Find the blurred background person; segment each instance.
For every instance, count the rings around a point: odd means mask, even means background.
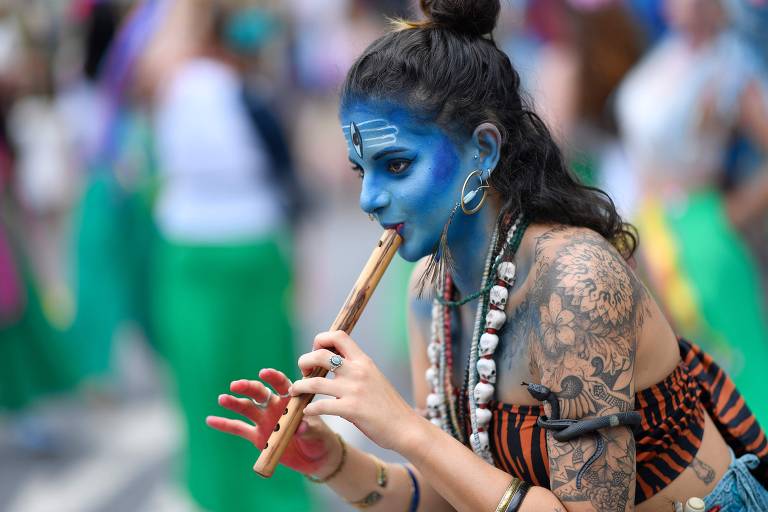
[[[74,388],[79,376],[76,354],[65,335],[71,311],[71,301],[67,295],[65,265],[67,212],[72,203],[75,191],[67,135],[54,103],[54,70],[53,55],[45,37],[51,27],[49,18],[36,25],[28,18],[6,6],[0,13],[0,291],[0,408],[9,422],[9,439],[16,447],[38,455],[52,455],[62,448],[62,440],[52,425],[39,415],[37,407],[43,399]]]
[[[667,0],[665,5],[670,31],[628,76],[619,93],[617,109],[632,169],[638,174],[640,204],[635,217],[643,241],[640,246],[651,282],[682,335],[700,342],[729,371],[762,424],[768,422],[768,404],[763,397],[763,366],[768,357],[768,331],[758,269],[738,230],[752,223],[764,222],[768,201],[768,169],[764,158],[759,171],[724,194],[719,187],[733,130],[746,134],[764,153],[768,148],[768,107],[765,78],[755,54],[728,30],[728,17],[721,0]]]
[[[71,248],[71,279],[75,300],[75,313],[70,335],[79,348],[79,359],[89,392],[97,398],[111,398],[122,392],[116,352],[123,346],[148,335],[148,259],[153,230],[150,208],[154,184],[153,148],[146,105],[136,84],[138,58],[163,17],[167,1],[155,0],[141,2],[130,8],[115,0],[80,2],[74,27],[81,30],[82,57],[75,61],[77,72],[62,73],[58,104],[67,119],[81,183],[77,204],[72,211]]]
[[[0,0],[0,164],[4,187],[0,205],[0,409],[0,511],[47,512],[51,509],[180,512],[218,506],[242,511],[253,498],[252,487],[264,483],[250,471],[258,450],[247,450],[225,463],[230,447],[215,456],[213,444],[191,453],[181,431],[197,436],[207,414],[220,408],[210,400],[212,389],[225,390],[229,379],[215,368],[233,368],[240,375],[273,356],[275,366],[295,368],[294,356],[277,353],[293,341],[303,352],[316,332],[327,328],[380,233],[358,209],[359,181],[348,169],[344,138],[337,123],[337,87],[353,58],[386,29],[387,17],[410,16],[416,0],[266,0],[231,0],[223,11],[237,16],[214,16],[206,9],[189,9],[189,0]],[[610,116],[617,84],[645,48],[667,34],[663,0],[514,0],[503,3],[502,20],[494,36],[512,57],[538,107],[564,142],[570,165],[585,178],[610,189],[623,213],[637,212],[641,174],[628,164]],[[412,266],[397,258],[388,270],[354,332],[404,396],[410,395],[405,328],[405,288]],[[723,164],[713,174],[712,191],[734,190],[765,169],[761,143],[738,123],[730,124]],[[246,230],[240,219],[214,234],[207,219],[187,232],[184,215],[211,206],[211,222],[232,214],[228,187],[246,177],[234,198],[265,197],[251,215],[273,211]],[[767,3],[756,0],[725,0],[740,35],[763,57]],[[20,193],[29,176],[20,161],[47,161],[36,197],[58,198],[31,209]],[[289,328],[241,336],[230,334],[244,317],[257,317],[269,310]],[[757,252],[768,248],[764,216],[740,228]],[[43,148],[22,156],[9,113],[25,103],[36,108],[18,110],[29,148]],[[352,425],[332,424],[353,444],[387,459],[392,456],[367,443]],[[217,316],[235,319],[214,338],[190,331]],[[351,510],[313,485],[315,510]],[[171,476],[179,452],[194,465],[180,487]],[[219,478],[233,478],[231,497],[222,505],[213,504]],[[219,357],[237,344],[236,361],[200,360],[214,342]],[[194,382],[188,388],[168,397],[167,382]],[[734,298],[730,281],[717,284],[728,302]],[[643,232],[641,247],[664,247]],[[156,354],[168,355],[171,372],[156,363]],[[216,37],[201,41],[216,17]],[[677,203],[664,200],[667,217],[677,211]],[[690,101],[691,116],[707,102]],[[671,311],[688,295],[674,294]],[[721,341],[728,358],[735,342]],[[270,281],[256,280],[258,264]],[[237,476],[221,476],[222,468],[233,468]],[[270,243],[280,245],[279,256],[269,252]],[[197,486],[192,502],[185,489]],[[76,389],[87,393],[51,393]]]
[[[616,90],[624,76],[640,58],[644,49],[644,39],[631,12],[623,2],[612,0],[543,0],[529,3],[521,14],[527,21],[527,29],[514,31],[510,34],[517,39],[526,32],[529,43],[522,46],[512,44],[508,53],[529,64],[524,65],[526,86],[533,98],[537,109],[554,130],[572,170],[586,183],[606,187],[612,191],[612,198],[621,208],[637,186],[629,170],[619,138],[613,106]]]
[[[185,479],[191,496],[202,509],[216,511],[253,510],[307,510],[311,502],[300,475],[284,470],[269,480],[258,479],[251,470],[255,456],[232,439],[224,439],[205,425],[205,417],[218,409],[214,398],[242,375],[254,375],[260,367],[291,368],[297,366],[292,337],[297,313],[292,307],[291,234],[287,224],[297,205],[282,198],[298,193],[292,186],[290,160],[279,126],[253,90],[245,91],[243,57],[234,50],[258,51],[277,27],[268,12],[254,8],[244,11],[224,2],[175,1],[167,24],[148,50],[144,69],[152,91],[153,125],[160,183],[153,214],[161,237],[155,248],[153,279],[154,331],[158,347],[167,359],[184,420],[185,436],[183,455]],[[161,46],[162,57],[152,52]]]

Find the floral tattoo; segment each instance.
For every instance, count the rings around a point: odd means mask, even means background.
[[[608,415],[632,410],[634,403],[634,366],[637,338],[648,314],[649,296],[615,249],[600,236],[586,229],[557,227],[538,237],[536,248],[535,280],[526,300],[515,312],[516,335],[527,341],[531,370],[559,397],[561,417],[574,419]],[[575,485],[576,474],[596,451],[595,438],[586,436],[569,442],[558,442],[548,433],[551,488],[562,502],[582,503],[588,510],[625,511],[633,506],[635,487],[635,450],[632,432],[626,426],[599,430],[607,449],[586,472],[580,488]]]

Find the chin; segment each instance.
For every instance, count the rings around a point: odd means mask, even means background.
[[[400,257],[409,262],[416,262],[426,256],[431,255],[434,247],[434,244],[427,246],[429,244],[421,243],[417,240],[411,239],[405,239],[398,250]]]

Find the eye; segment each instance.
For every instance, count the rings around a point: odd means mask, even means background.
[[[411,160],[401,159],[396,159],[398,160],[393,160],[388,163],[388,171],[394,174],[399,174],[404,172],[411,164]]]
[[[351,168],[353,172],[357,173],[359,178],[362,179],[364,175],[364,171],[362,167],[356,164],[351,164]]]
[[[362,135],[357,125],[353,122],[349,125],[350,137],[354,148],[359,157],[363,157]]]

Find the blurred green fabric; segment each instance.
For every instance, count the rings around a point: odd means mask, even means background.
[[[690,195],[684,208],[666,210],[667,221],[678,243],[682,268],[693,287],[703,324],[696,333],[679,333],[693,340],[713,356],[718,363],[727,370],[761,425],[768,425],[768,403],[765,399],[765,364],[768,359],[768,329],[765,318],[766,309],[762,297],[757,267],[742,238],[731,226],[726,216],[721,194],[715,191],[705,191]]]
[[[50,324],[43,311],[38,291],[30,271],[19,249],[19,244],[15,243],[7,224],[3,223],[3,231],[9,234],[9,239],[23,284],[25,300],[19,316],[0,323],[0,409],[19,410],[30,404],[36,399],[55,393],[72,389],[78,381],[79,374],[78,365],[73,355],[76,351],[68,337]],[[2,212],[0,212],[0,222],[4,222]]]
[[[186,429],[185,458],[185,477],[192,496],[204,509],[218,512],[254,510],[310,510],[310,501],[302,476],[281,466],[270,480],[263,479],[251,470],[259,452],[245,440],[210,429],[204,422],[207,415],[235,416],[217,405],[218,394],[229,392],[230,381],[243,378],[257,379],[260,368],[271,367],[283,370],[290,376],[296,365],[292,334],[299,313],[292,308],[290,262],[285,250],[286,244],[275,237],[229,245],[191,245],[159,240],[155,255],[154,282],[156,286],[153,307],[158,348],[167,358],[175,382]]]

